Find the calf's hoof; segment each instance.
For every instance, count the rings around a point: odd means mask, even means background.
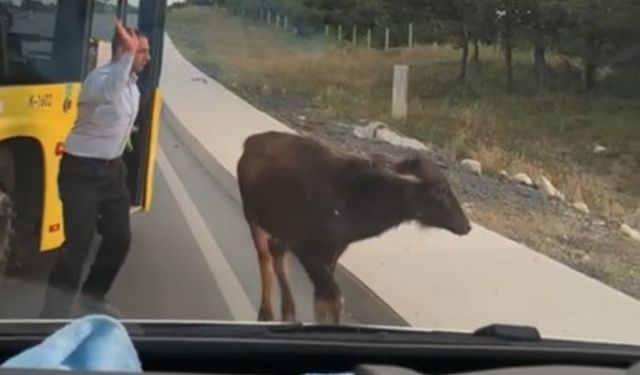
[[[272,321],[274,320],[274,316],[272,310],[268,308],[262,307],[261,307],[258,314],[258,321]]]
[[[295,313],[283,313],[282,316],[282,321],[285,322],[294,322],[292,323],[298,322],[297,317],[296,319]]]
[[[339,299],[334,300],[316,299],[314,302],[314,314],[315,322],[319,324],[339,324],[341,316],[342,310],[342,305]]]

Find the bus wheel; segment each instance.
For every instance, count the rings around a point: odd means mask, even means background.
[[[16,207],[13,195],[15,191],[15,175],[14,154],[10,145],[3,142],[0,146],[0,275],[5,275],[12,251],[15,246],[16,240],[15,224],[16,220]]]
[[[0,183],[0,275],[4,275],[9,259],[11,251],[15,244],[15,233],[14,224],[16,215],[14,202],[6,191],[6,187]]]

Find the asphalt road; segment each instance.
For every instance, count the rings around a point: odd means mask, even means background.
[[[156,171],[153,205],[149,213],[134,213],[132,217],[133,242],[130,254],[107,299],[119,310],[123,318],[142,319],[255,320],[259,304],[260,281],[256,254],[238,201],[226,192],[215,176],[205,169],[169,126],[165,120],[162,125]],[[337,279],[344,292],[347,303],[345,322],[373,324],[401,324],[392,312],[363,285],[343,270],[338,270]],[[28,283],[22,280],[12,280],[4,285],[0,307],[0,318],[35,318],[43,302],[43,283]],[[299,318],[304,321],[313,321],[312,302],[313,288],[297,261],[291,257],[290,276]],[[276,317],[279,316],[279,294],[276,288],[274,295]]]

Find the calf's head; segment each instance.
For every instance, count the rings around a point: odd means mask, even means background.
[[[396,174],[410,181],[406,196],[408,207],[414,219],[424,226],[442,228],[458,235],[467,235],[471,230],[471,224],[460,204],[440,166],[432,161],[421,157],[410,157],[394,163],[391,167]]]

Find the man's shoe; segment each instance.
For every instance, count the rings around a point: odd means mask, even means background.
[[[73,314],[76,317],[82,317],[88,315],[97,314],[108,315],[114,318],[118,319],[121,317],[121,313],[104,298],[99,298],[87,295],[80,295],[76,300],[76,307]]]
[[[71,308],[68,306],[53,306],[47,305],[42,308],[39,315],[39,319],[67,319],[71,318]]]
[[[56,288],[49,286],[45,295],[44,303],[39,315],[39,319],[69,319],[71,316],[71,311],[74,299],[74,293],[69,291]]]

